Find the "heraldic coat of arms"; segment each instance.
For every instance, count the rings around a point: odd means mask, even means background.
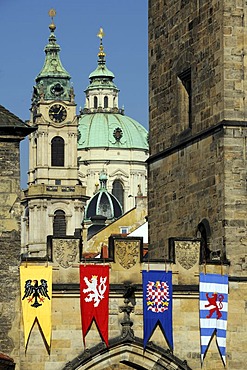
[[[48,287],[47,282],[45,279],[41,279],[39,284],[38,285],[38,280],[26,280],[25,285],[25,291],[24,295],[22,299],[23,301],[26,297],[28,301],[28,303],[32,303],[31,306],[37,308],[42,305],[43,301],[44,303],[45,298],[48,298],[50,301],[50,298],[48,294]]]

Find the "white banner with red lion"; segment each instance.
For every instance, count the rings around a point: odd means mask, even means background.
[[[227,324],[228,302],[228,276],[216,274],[206,274],[200,273],[200,284],[199,288],[200,294],[200,325],[201,347],[201,362],[203,362],[210,342],[215,333],[216,340],[223,363],[226,364],[226,338]]]

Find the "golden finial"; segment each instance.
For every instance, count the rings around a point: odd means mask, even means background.
[[[104,28],[100,28],[99,33],[98,31],[97,37],[99,37],[102,42],[102,39],[105,35],[103,29]]]
[[[56,10],[53,8],[51,8],[48,13],[52,20],[53,22],[53,17],[57,16],[56,15]]]
[[[55,31],[56,27],[54,23],[54,20],[53,19],[56,15],[56,11],[53,7],[52,9],[50,9],[48,13],[51,18],[52,23],[51,23],[49,27],[52,32]]]
[[[102,40],[105,35],[103,29],[104,28],[100,28],[99,33],[98,31],[97,37],[101,38],[100,39],[100,44],[98,56],[102,61],[102,58],[104,58],[106,54],[105,55],[104,48],[102,42]]]

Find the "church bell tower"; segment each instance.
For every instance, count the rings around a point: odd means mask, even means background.
[[[23,252],[31,256],[42,256],[46,255],[47,236],[62,237],[74,235],[81,227],[82,213],[86,199],[85,194],[85,189],[79,184],[77,172],[77,152],[78,120],[76,114],[76,108],[74,91],[70,81],[71,77],[64,68],[59,57],[60,47],[56,41],[55,31],[56,27],[53,20],[56,13],[52,8],[49,13],[52,21],[49,27],[50,31],[49,41],[45,49],[45,61],[42,69],[36,78],[32,99],[30,125],[36,127],[36,131],[29,136],[29,161],[28,184],[24,199],[25,211],[22,228],[23,233],[22,244]]]

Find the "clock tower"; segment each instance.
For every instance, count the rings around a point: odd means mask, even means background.
[[[60,47],[56,41],[55,31],[56,27],[53,21],[55,10],[51,9],[49,14],[53,20],[49,26],[50,32],[49,41],[45,49],[45,61],[42,69],[36,78],[32,99],[30,125],[36,127],[36,131],[29,136],[29,159],[28,188],[24,193],[23,203],[25,207],[22,228],[22,243],[23,253],[33,256],[44,257],[47,253],[47,236],[63,237],[75,235],[81,227],[83,209],[86,201],[85,188],[81,186],[78,180],[77,153],[78,119],[76,113],[76,105],[74,99],[74,91],[70,81],[71,77],[62,65],[59,55]]]

